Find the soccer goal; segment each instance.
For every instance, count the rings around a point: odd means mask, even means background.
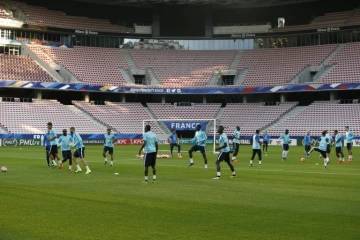
[[[175,129],[177,133],[178,138],[178,142],[181,146],[181,152],[184,153],[188,151],[190,147],[194,143],[191,143],[191,139],[195,137],[196,127],[199,123],[202,127],[202,130],[207,134],[208,138],[206,142],[206,148],[208,152],[211,145],[211,151],[214,153],[219,153],[215,151],[216,146],[216,142],[217,126],[218,122],[217,119],[149,119],[147,120],[143,120],[143,132],[146,125],[150,125],[153,131],[157,133],[158,141],[159,147],[159,152],[165,152],[170,153],[170,144],[168,140],[171,133],[171,129]],[[174,155],[178,152],[176,146],[173,151]],[[157,132],[163,132],[160,134]]]

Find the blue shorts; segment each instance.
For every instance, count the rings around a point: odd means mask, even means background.
[[[352,143],[347,143],[347,150],[351,150],[352,148]]]
[[[109,147],[105,146],[103,150],[104,154],[105,153],[108,151],[110,155],[113,155],[113,152],[114,148],[113,147]]]
[[[203,154],[205,154],[205,147],[203,146],[195,145],[190,149],[195,152],[199,151]]]
[[[76,158],[84,158],[85,156],[85,147],[80,148],[76,149],[76,151],[75,151],[73,156]]]
[[[284,151],[288,151],[289,149],[289,144],[283,144],[283,149]]]
[[[328,157],[326,155],[326,151],[322,150],[318,148],[314,148],[314,151],[316,151],[320,153],[323,158],[324,158]]]
[[[62,151],[63,160],[68,160],[72,159],[72,155],[71,150],[67,150],[69,151]]]
[[[337,155],[338,154],[342,153],[342,147],[338,147],[337,145],[336,150]]]
[[[148,166],[154,167],[156,164],[156,160],[157,156],[156,152],[152,152],[150,153],[146,153],[144,157],[144,166],[146,167],[150,167]]]

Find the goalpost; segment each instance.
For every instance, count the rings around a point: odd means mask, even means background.
[[[159,151],[164,152],[170,152],[170,149],[168,140],[171,130],[163,122],[171,123],[177,131],[178,136],[180,145],[187,144],[191,144],[188,138],[185,140],[179,136],[179,132],[183,130],[192,131],[194,132],[194,134],[191,138],[195,136],[195,128],[197,124],[205,125],[206,122],[206,127],[203,126],[202,129],[207,134],[208,138],[206,146],[208,147],[211,143],[212,149],[213,154],[220,153],[215,151],[216,147],[217,122],[218,123],[217,119],[148,119],[143,121],[143,132],[144,134],[144,129],[146,125],[150,125],[152,129],[155,127],[159,127],[162,131],[167,130],[164,134],[157,134],[159,147]],[[181,152],[186,152],[190,149],[183,149],[182,147]],[[177,154],[177,148],[175,147],[173,151]],[[177,128],[177,122],[182,128]]]

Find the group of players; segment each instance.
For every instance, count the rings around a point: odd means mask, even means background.
[[[65,128],[59,138],[50,121],[47,125],[48,132],[43,139],[43,146],[46,152],[48,166],[50,167],[50,159],[53,167],[57,166],[55,159],[58,160],[60,170],[64,162],[69,161],[69,170],[73,172],[72,165],[72,160],[76,165],[75,173],[83,171],[77,161],[78,157],[82,161],[86,168],[86,174],[92,173],[85,159],[85,148],[81,136],[76,132],[74,127],[70,127],[70,135]],[[339,159],[339,163],[344,163],[344,156],[342,148],[342,141],[344,138],[336,129],[334,132],[334,138],[325,130],[317,140],[312,139],[308,130],[302,142],[305,147],[305,154],[308,159],[311,152],[316,151],[320,153],[320,157],[324,158],[324,168],[330,162],[329,155],[331,151],[332,145],[336,145],[336,154]],[[236,174],[232,162],[237,162],[237,155],[239,151],[240,143],[240,128],[238,125],[233,134],[233,149],[230,148],[228,136],[224,132],[224,126],[219,126],[217,130],[219,137],[219,145],[215,150],[220,152],[217,158],[216,163],[217,174],[215,180],[221,179],[221,170],[220,163],[224,161],[227,163],[232,173],[231,178],[236,178]],[[153,174],[152,184],[156,182],[156,163],[158,148],[158,140],[156,134],[152,132],[150,125],[146,125],[144,130],[143,139],[143,144],[138,152],[141,157],[141,152],[144,148],[144,174],[145,176],[144,183],[148,183],[148,168],[152,166]],[[194,144],[188,152],[190,161],[188,167],[194,166],[193,153],[199,151],[203,157],[206,171],[208,168],[208,162],[206,154],[206,146],[207,136],[205,132],[201,129],[201,125],[197,125],[195,136],[190,142]],[[270,142],[270,135],[265,131],[261,139],[259,130],[256,130],[252,138],[252,155],[248,166],[252,167],[255,156],[258,155],[259,167],[262,167],[262,151],[267,157],[268,146]],[[113,166],[114,158],[113,154],[116,137],[111,131],[111,129],[107,129],[107,133],[104,136],[104,147],[103,154],[105,166],[108,161],[105,153],[109,152],[111,159],[110,166]],[[282,155],[282,160],[286,161],[289,150],[290,137],[288,128],[284,133],[280,135],[279,140],[281,140],[283,148]],[[170,146],[170,152],[172,158],[173,156],[173,148],[178,147],[178,158],[182,158],[178,137],[174,128],[168,139]],[[347,125],[345,128],[346,134],[345,139],[347,143],[347,148],[349,156],[347,161],[352,162],[352,143],[354,136]],[[63,160],[58,155],[58,147],[61,147]],[[74,154],[71,153],[71,145],[76,148]],[[229,156],[233,153],[231,161]],[[315,147],[318,142],[319,147]]]
[[[72,166],[73,160],[77,168],[74,173],[76,173],[83,171],[77,161],[79,158],[86,168],[85,174],[92,173],[85,158],[85,147],[82,139],[80,135],[76,132],[74,127],[70,127],[70,134],[67,133],[67,129],[62,130],[62,135],[58,137],[56,132],[51,122],[47,123],[47,132],[44,137],[42,144],[43,147],[46,151],[46,156],[48,167],[50,167],[50,160],[53,168],[58,166],[55,159],[59,162],[59,168],[62,169],[64,162],[69,161],[69,171],[73,171]],[[111,129],[107,129],[107,134],[104,134],[104,148],[103,153],[104,161],[104,165],[106,165],[108,160],[107,159],[106,154],[108,151],[111,158],[110,166],[113,166],[114,157],[113,154],[113,148],[116,141],[116,137],[112,132],[111,134]],[[58,154],[58,150],[61,146],[62,158],[61,160]],[[75,147],[76,149],[73,156],[71,150],[71,146]]]
[[[328,134],[328,131],[323,131],[322,136],[315,140],[311,138],[309,130],[302,141],[302,142],[305,147],[305,154],[308,159],[311,152],[316,151],[320,153],[320,157],[324,158],[324,167],[326,168],[328,163],[330,162],[329,155],[331,151],[332,145],[336,145],[336,154],[339,159],[339,163],[344,163],[344,156],[342,148],[342,141],[344,138],[336,129],[334,132],[334,138]],[[217,158],[216,163],[217,174],[216,175],[215,180],[221,179],[221,172],[220,163],[224,161],[227,163],[232,173],[231,178],[236,178],[235,168],[230,160],[230,153],[233,153],[232,160],[233,162],[237,162],[237,156],[240,144],[240,128],[238,125],[233,135],[233,149],[230,149],[229,141],[227,136],[224,132],[224,126],[219,126],[217,130],[219,137],[219,146],[215,150],[220,152]],[[156,180],[156,159],[158,148],[156,134],[150,132],[151,128],[148,124],[145,128],[145,133],[143,138],[144,142],[139,152],[139,156],[141,154],[141,150],[145,148],[146,155],[144,156],[145,176],[144,184],[148,182],[148,169],[151,165],[153,169],[153,184]],[[251,155],[249,166],[252,167],[255,156],[258,155],[259,167],[262,167],[262,151],[265,152],[265,156],[267,156],[268,146],[270,142],[270,135],[265,131],[261,142],[260,131],[256,130],[252,138],[252,157]],[[193,152],[200,151],[203,157],[206,171],[208,169],[206,153],[205,149],[207,137],[205,132],[201,129],[201,125],[197,125],[195,136],[191,141],[191,142],[196,144],[188,151],[190,160],[188,167],[194,166],[193,156]],[[289,150],[290,138],[289,131],[287,128],[284,133],[277,139],[282,141],[283,150],[282,153],[282,160],[286,161]],[[170,149],[171,157],[173,157],[173,148],[178,146],[178,158],[182,157],[180,152],[181,148],[178,143],[178,139],[175,128],[168,139],[170,145]],[[348,161],[352,162],[352,145],[354,134],[350,131],[348,125],[344,128],[346,132],[345,139],[347,143],[347,148],[349,156]],[[315,147],[318,143],[319,147]]]

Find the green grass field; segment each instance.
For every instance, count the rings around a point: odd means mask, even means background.
[[[249,146],[242,146],[235,168],[239,178],[230,179],[231,173],[226,164],[222,164],[222,180],[211,180],[216,175],[215,164],[216,155],[209,154],[209,170],[204,172],[202,159],[198,153],[194,155],[195,166],[188,168],[188,157],[184,155],[184,159],[159,159],[157,166],[157,184],[142,184],[143,176],[142,160],[135,158],[139,146],[128,146],[116,147],[115,152],[116,161],[114,167],[103,166],[102,146],[87,146],[86,157],[92,170],[91,175],[76,174],[67,170],[67,163],[62,170],[48,168],[45,163],[44,152],[40,147],[0,147],[0,165],[8,167],[8,173],[0,173],[0,239],[39,239],[178,239],[284,239],[288,240],[303,239],[330,239],[353,240],[360,239],[360,164],[356,157],[360,155],[358,148],[354,150],[354,162],[338,165],[335,153],[331,153],[331,163],[325,170],[316,152],[304,163],[300,162],[303,152],[303,147],[291,147],[287,162],[281,162],[281,147],[269,147],[269,156],[263,158],[263,167],[259,168],[256,161],[252,168],[248,167],[251,150]]]

